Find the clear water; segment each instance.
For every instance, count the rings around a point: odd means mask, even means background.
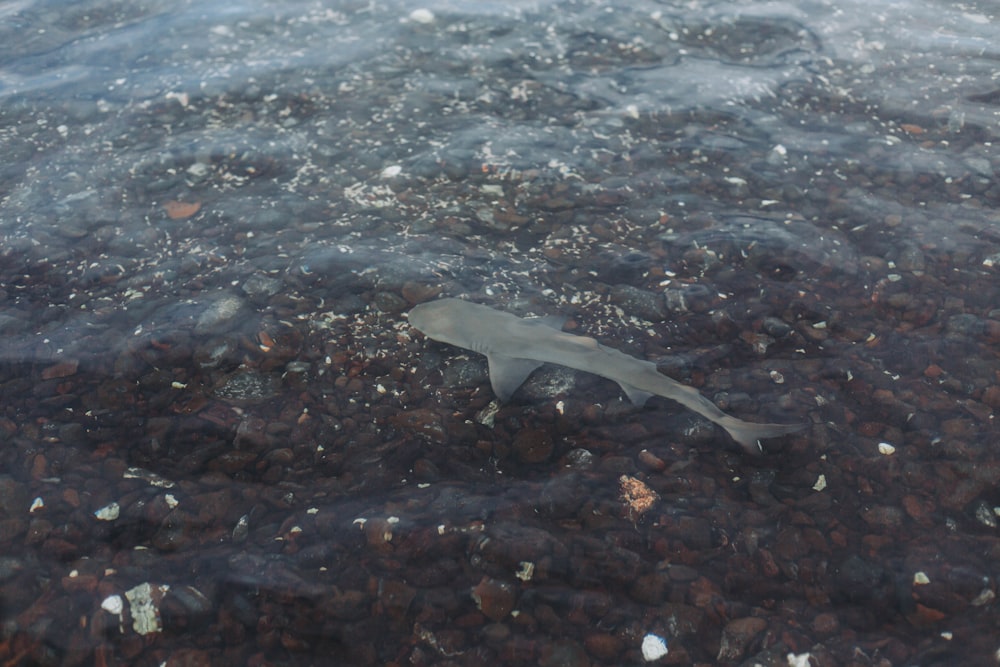
[[[992,3],[891,3],[793,2],[223,3],[9,2],[0,7],[0,392],[3,660],[31,664],[158,664],[170,660],[204,664],[636,664],[649,633],[667,640],[667,662],[784,662],[788,653],[843,664],[861,654],[895,664],[947,664],[994,655],[1000,471],[994,461],[1000,393],[1000,187],[997,13]],[[631,410],[609,382],[555,368],[542,368],[510,406],[493,405],[483,362],[415,335],[404,320],[409,306],[439,294],[461,296],[521,314],[570,314],[575,330],[661,366],[743,418],[813,423],[806,435],[771,443],[769,455],[748,461],[717,431],[666,401]],[[153,629],[130,626],[143,584],[166,587]],[[639,517],[621,496],[620,475],[640,478],[661,500]]]

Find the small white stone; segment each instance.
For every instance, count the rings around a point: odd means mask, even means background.
[[[164,500],[168,507],[171,509],[175,508],[179,503],[179,502],[173,494],[165,494]]]
[[[914,574],[913,581],[913,585],[926,585],[930,583],[929,577],[923,571],[919,571]]]
[[[880,454],[887,456],[891,455],[895,452],[896,448],[892,445],[886,442],[880,442],[878,445],[878,450]]]
[[[648,662],[654,661],[660,659],[668,653],[668,648],[665,640],[657,635],[651,633],[644,636],[641,647],[644,660]]]
[[[535,568],[534,563],[529,561],[521,561],[519,570],[514,574],[517,578],[525,582],[531,581]]]
[[[818,492],[822,491],[826,488],[827,484],[824,474],[820,474],[817,479],[817,480],[813,486],[813,490]]]
[[[398,165],[393,165],[387,167],[382,170],[381,175],[382,178],[391,178],[399,175],[402,171],[402,167]]]
[[[409,15],[410,20],[416,23],[425,24],[429,24],[435,22],[435,16],[433,12],[426,8],[419,8],[412,11]]]

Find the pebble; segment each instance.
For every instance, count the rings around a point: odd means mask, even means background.
[[[840,628],[840,624],[837,616],[833,613],[820,613],[815,616],[811,625],[813,630],[822,636],[830,636],[837,632]]]
[[[513,584],[501,581],[488,577],[483,577],[479,584],[472,589],[471,596],[477,607],[487,618],[499,622],[509,615],[514,608],[516,600],[516,591]]]
[[[195,333],[200,335],[228,330],[232,328],[242,315],[245,307],[243,299],[236,296],[223,294],[210,301],[197,318],[194,329]]]
[[[69,377],[76,374],[79,366],[79,362],[75,360],[68,360],[45,368],[41,373],[41,378],[45,380]]]
[[[278,392],[280,385],[280,380],[276,375],[262,373],[251,369],[241,369],[226,377],[214,393],[219,397],[236,403],[247,402],[253,403],[264,401],[274,397]]]
[[[512,446],[512,452],[519,462],[529,464],[538,464],[548,460],[551,456],[554,448],[554,444],[551,437],[547,431],[532,429],[523,429],[516,434]]]
[[[241,289],[251,302],[257,305],[263,305],[267,303],[269,299],[279,293],[283,287],[282,280],[263,273],[254,273],[245,280],[241,285]]]
[[[571,639],[558,639],[544,645],[541,649],[539,663],[540,667],[590,667],[591,663],[583,646]]]
[[[608,661],[616,659],[624,649],[623,641],[618,637],[614,635],[602,632],[598,632],[587,635],[584,640],[584,647],[586,651],[598,659]]]
[[[620,307],[627,315],[637,317],[650,322],[662,322],[666,317],[668,311],[663,296],[654,292],[640,289],[627,285],[615,285],[608,294],[612,304]]]
[[[751,648],[752,643],[767,627],[767,620],[757,617],[746,617],[729,621],[723,629],[717,660],[728,662],[735,662],[743,659]]]

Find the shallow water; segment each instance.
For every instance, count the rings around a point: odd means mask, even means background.
[[[0,7],[0,394],[0,615],[0,657],[7,664],[454,664],[639,665],[656,635],[669,649],[657,664],[982,664],[997,653],[1000,469],[995,459],[1000,388],[1000,242],[996,9],[989,3],[925,2],[884,5],[813,2],[218,3],[12,2]],[[766,455],[750,460],[719,430],[667,400],[632,409],[611,382],[558,368],[541,368],[507,406],[494,403],[483,359],[424,339],[406,325],[407,309],[437,295],[459,296],[523,315],[568,314],[571,330],[649,360],[743,419],[812,423],[804,435],[766,442]]]

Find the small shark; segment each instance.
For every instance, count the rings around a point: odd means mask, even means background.
[[[633,404],[643,405],[650,396],[656,395],[676,401],[720,426],[749,453],[757,455],[762,451],[759,439],[776,437],[803,430],[808,424],[760,424],[743,421],[727,414],[693,388],[682,384],[660,373],[654,363],[644,361],[600,344],[593,338],[562,332],[565,317],[548,317],[525,319],[485,306],[454,298],[445,298],[415,306],[408,314],[409,323],[429,338],[477,352],[487,357],[492,388],[499,399],[506,401],[534,370],[544,363],[552,363],[595,374],[617,382]]]

